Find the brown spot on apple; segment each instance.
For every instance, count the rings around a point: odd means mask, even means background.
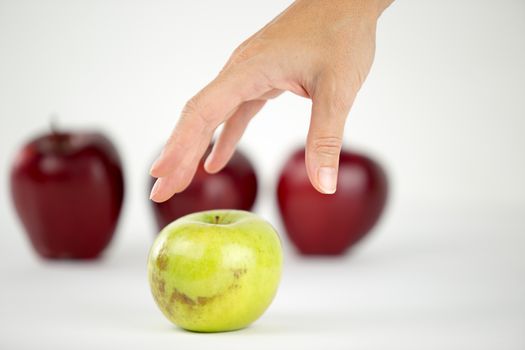
[[[192,306],[196,304],[194,300],[192,299],[187,295],[181,292],[176,289],[174,289],[171,295],[170,299],[170,303],[172,303],[176,301],[187,305]]]
[[[152,284],[154,288],[153,288],[155,293],[161,293],[158,295],[163,295],[165,292],[165,280],[161,278],[156,274],[153,274],[152,277]]]
[[[151,290],[154,297],[155,301],[162,311],[163,309],[166,315],[174,316],[173,302],[174,298],[176,298],[179,296],[172,294],[170,299],[170,296],[166,294],[166,283],[164,279],[157,273],[153,273],[151,276]],[[180,297],[183,299],[184,297]],[[190,299],[186,296],[185,297]]]
[[[214,299],[214,297],[202,297],[200,295],[197,299],[197,303],[200,305],[204,305],[208,303]]]
[[[168,263],[168,258],[166,245],[164,245],[160,250],[156,260],[156,264],[158,269],[162,271],[165,270],[166,270]]]
[[[159,279],[157,282],[157,286],[158,290],[161,294],[164,294],[165,292],[165,281],[163,279]]]
[[[182,303],[189,306],[193,306],[197,305],[202,306],[214,301],[216,298],[220,297],[225,293],[222,293],[208,297],[204,296],[199,296],[194,300],[184,293],[181,292],[177,289],[173,289],[170,297],[169,304],[171,307],[173,302],[177,302]],[[234,277],[237,279],[248,271],[245,267],[242,269],[234,269]],[[228,290],[231,290],[240,288],[240,285],[236,283],[232,283],[228,288]],[[162,287],[164,290],[164,281],[162,281]],[[170,309],[169,307],[165,309]]]
[[[247,272],[247,269],[245,268],[240,268],[236,269],[232,269],[233,275],[235,279],[238,279]]]

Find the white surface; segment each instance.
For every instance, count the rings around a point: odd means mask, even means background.
[[[298,260],[287,243],[286,269],[277,299],[262,319],[245,331],[214,335],[187,334],[170,326],[155,308],[145,279],[145,256],[152,237],[152,219],[147,200],[146,173],[155,154],[168,135],[184,102],[214,76],[235,46],[286,7],[282,1],[132,1],[0,0],[0,333],[0,349],[49,348],[161,348],[252,348],[467,349],[525,349],[525,258],[524,251],[525,165],[525,106],[522,95],[525,90],[525,2],[520,0],[490,1],[397,1],[380,19],[376,61],[350,115],[345,137],[348,145],[367,150],[383,162],[391,178],[392,194],[387,214],[373,236],[355,254],[336,260]],[[63,127],[93,126],[107,131],[116,141],[125,162],[127,186],[126,203],[116,239],[104,260],[96,264],[49,264],[35,260],[13,212],[9,198],[8,171],[14,154],[27,137],[44,129],[52,112],[60,113]],[[241,143],[256,165],[263,186],[255,209],[279,227],[274,205],[274,182],[284,158],[305,139],[310,102],[290,94],[271,102],[251,124]]]
[[[3,250],[0,267],[2,286],[0,293],[0,348],[5,349],[113,349],[117,348],[136,349],[321,349],[495,349],[520,350],[525,348],[525,265],[523,261],[525,221],[517,215],[521,208],[501,208],[497,211],[455,209],[441,210],[426,205],[394,213],[395,220],[389,220],[388,230],[384,224],[366,241],[351,254],[343,258],[325,259],[302,259],[292,252],[287,251],[282,284],[274,302],[260,320],[245,330],[220,334],[201,334],[186,332],[171,326],[154,304],[148,288],[145,265],[149,236],[128,246],[117,240],[102,262],[94,264],[46,263],[35,260],[26,246],[9,252]]]

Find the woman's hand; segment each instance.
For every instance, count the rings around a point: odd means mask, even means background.
[[[224,127],[205,162],[205,169],[211,173],[218,172],[230,159],[238,142],[251,118],[262,108],[268,99],[275,98],[285,91],[289,91],[312,100],[312,110],[306,146],[306,161],[308,176],[313,186],[322,193],[335,193],[336,187],[339,155],[341,148],[345,121],[353,102],[369,71],[374,57],[376,24],[379,15],[394,0],[298,0],[277,17],[239,46],[216,78],[186,103],[178,123],[159,157],[152,166],[151,175],[158,178],[151,192],[151,199],[158,202],[166,201],[175,193],[183,191],[189,184],[216,128],[223,122]]]

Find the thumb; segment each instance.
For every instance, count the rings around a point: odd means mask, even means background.
[[[336,191],[339,160],[342,144],[345,121],[351,105],[353,98],[342,98],[340,92],[337,96],[337,89],[321,89],[318,94],[313,96],[312,112],[306,147],[305,159],[308,176],[312,184],[320,193],[331,194]]]

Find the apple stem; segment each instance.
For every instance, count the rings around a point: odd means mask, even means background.
[[[218,224],[219,222],[220,217],[217,215],[215,217],[215,224]]]

